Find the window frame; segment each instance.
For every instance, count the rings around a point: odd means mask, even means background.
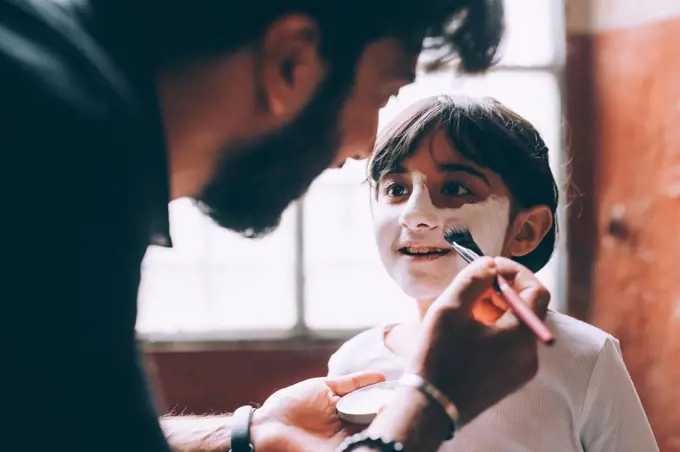
[[[278,344],[317,345],[327,342],[332,343],[345,341],[366,328],[338,329],[324,329],[310,328],[305,321],[306,306],[305,283],[305,199],[303,198],[293,204],[295,220],[294,237],[294,252],[295,322],[292,328],[284,329],[233,329],[226,331],[154,333],[138,333],[138,337],[145,350],[158,351],[184,351],[231,348],[247,343]],[[500,72],[542,73],[548,74],[555,79],[558,91],[559,110],[563,118],[565,110],[564,67],[566,48],[566,40],[564,24],[564,2],[554,0],[552,14],[554,39],[556,44],[553,61],[548,64],[532,65],[505,64],[501,61],[486,72]],[[564,195],[560,197],[558,226],[560,231],[559,241],[555,252],[557,257],[555,262],[556,284],[553,296],[555,309],[563,312],[566,308],[566,287],[568,263],[566,225],[567,204]],[[564,128],[558,127],[559,149],[555,150],[558,164],[554,170],[558,183],[563,185],[566,180],[566,144]],[[438,68],[436,72],[448,71],[455,78],[455,72],[451,64]],[[422,70],[424,63],[420,62],[418,70]]]

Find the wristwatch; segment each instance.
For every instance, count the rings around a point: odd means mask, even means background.
[[[449,433],[446,440],[452,439],[455,433],[459,428],[459,423],[460,415],[457,408],[449,398],[445,395],[435,386],[417,374],[404,374],[399,381],[402,385],[411,387],[420,391],[432,402],[441,408],[449,419]]]
[[[371,434],[365,431],[351,436],[345,439],[336,450],[338,452],[350,452],[356,450],[359,446],[379,447],[378,451],[385,452],[404,452],[404,447],[401,443],[384,439],[382,437]]]
[[[231,447],[230,452],[254,452],[254,447],[251,442],[250,429],[252,417],[255,410],[252,406],[244,406],[237,409],[232,416],[231,439]]]

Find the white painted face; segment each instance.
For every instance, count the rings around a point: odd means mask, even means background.
[[[425,145],[405,161],[402,170],[385,178],[379,182],[377,199],[373,205],[374,232],[381,260],[388,273],[407,295],[417,300],[431,300],[439,296],[465,264],[444,239],[444,231],[455,226],[466,226],[485,255],[497,256],[503,253],[510,217],[510,202],[503,189],[495,189],[494,185],[502,184],[498,176],[485,174],[456,156],[450,145],[439,143],[436,139]],[[444,161],[435,155],[445,153],[448,158]],[[437,149],[446,146],[445,150]]]

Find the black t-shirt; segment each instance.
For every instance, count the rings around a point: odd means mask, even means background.
[[[169,245],[167,217],[168,177],[164,138],[152,76],[144,66],[143,23],[131,8],[129,17],[102,17],[84,0],[0,0],[0,199],[2,206],[0,254],[3,263],[0,277],[0,451],[167,451],[138,354],[135,332],[140,265],[149,243]]]

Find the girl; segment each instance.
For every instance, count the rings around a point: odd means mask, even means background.
[[[553,251],[557,235],[556,214],[558,191],[548,163],[548,150],[534,126],[495,100],[435,96],[417,103],[395,119],[379,137],[369,169],[375,235],[382,263],[391,277],[417,304],[421,318],[464,265],[443,238],[444,229],[456,225],[466,225],[485,254],[510,257],[536,272],[547,263]],[[441,446],[443,451],[478,452],[649,452],[658,450],[646,416],[624,364],[617,340],[599,329],[559,313],[549,312],[546,322],[557,338],[554,347],[539,346],[539,373],[530,383],[460,429],[454,440]],[[344,344],[329,360],[329,374],[335,376],[369,369],[383,372],[389,380],[400,378],[419,329],[418,322],[383,326],[362,333]],[[492,322],[502,314],[495,306],[481,301],[474,314],[479,321]]]

